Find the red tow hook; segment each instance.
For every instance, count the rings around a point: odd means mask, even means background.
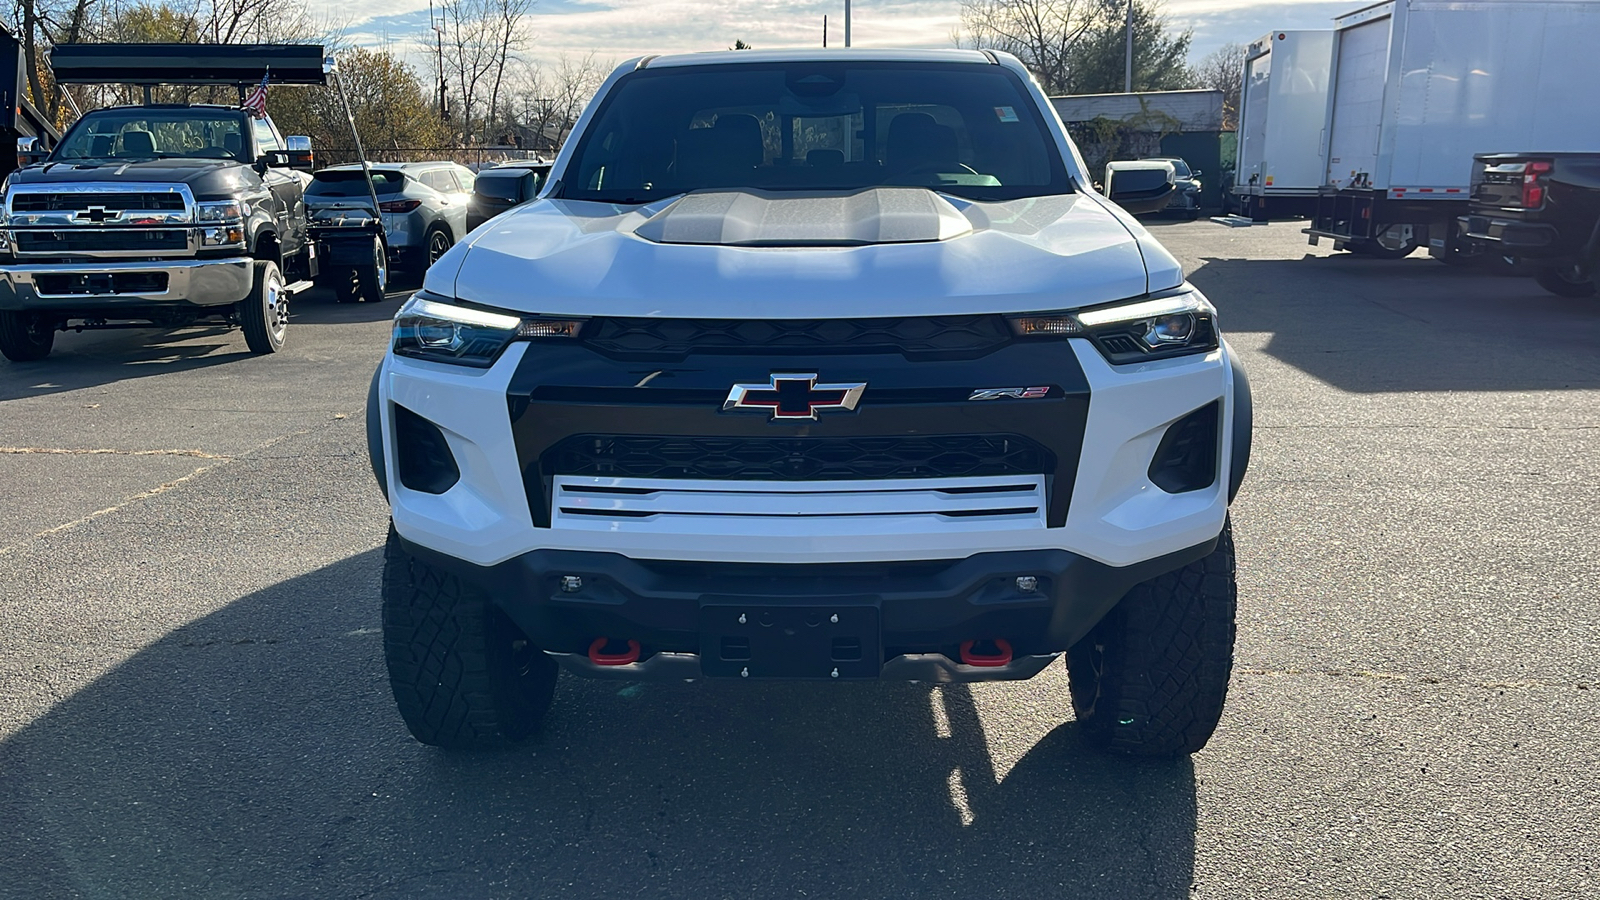
[[[992,654],[974,652],[974,646],[981,642],[970,640],[963,642],[960,646],[960,657],[963,664],[976,667],[1000,667],[1009,664],[1012,659],[1012,648],[1008,641],[1000,638],[996,638],[982,643],[993,644],[996,652]]]
[[[591,643],[588,650],[588,659],[597,665],[606,666],[619,666],[634,663],[639,659],[641,650],[639,642],[631,639],[626,641],[627,647],[626,652],[618,654],[610,654],[603,652],[612,639],[605,637],[600,637]],[[1009,658],[1009,647],[1006,652]]]

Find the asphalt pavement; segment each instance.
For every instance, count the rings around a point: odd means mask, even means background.
[[[48,361],[0,367],[0,898],[240,897],[1149,898],[1596,898],[1600,889],[1600,302],[1556,299],[1526,280],[1449,267],[1424,257],[1377,261],[1307,246],[1295,223],[1232,230],[1203,221],[1151,225],[1211,300],[1256,389],[1255,457],[1233,513],[1240,571],[1239,645],[1227,712],[1209,747],[1189,760],[1136,763],[1092,754],[1077,740],[1061,664],[1028,682],[977,686],[749,684],[628,685],[563,678],[543,735],[507,751],[454,756],[414,743],[392,707],[380,652],[378,580],[387,513],[366,461],[361,407],[396,304],[338,305],[316,295],[298,305],[284,352],[252,358],[237,331],[149,330],[62,335]]]

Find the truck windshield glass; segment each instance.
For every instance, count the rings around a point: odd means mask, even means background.
[[[251,161],[243,129],[244,114],[221,110],[134,108],[101,111],[89,114],[70,131],[51,156],[51,160],[88,159],[212,158]]]
[[[562,197],[623,203],[643,203],[691,190],[751,188],[778,191],[852,190],[880,186],[922,186],[974,200],[999,200],[1071,192],[1070,181],[1040,114],[1016,75],[996,65],[793,62],[646,69],[625,76],[607,95],[594,123],[585,131],[563,177]]]

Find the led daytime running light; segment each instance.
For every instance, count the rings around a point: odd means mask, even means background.
[[[396,315],[397,319],[412,316],[422,316],[474,326],[509,331],[518,331],[524,321],[519,317],[452,305],[415,297],[402,307]]]
[[[1209,305],[1192,293],[1186,293],[1177,296],[1153,299],[1124,305],[1078,312],[1075,317],[1084,327],[1090,327],[1184,313],[1202,312],[1211,313]]]

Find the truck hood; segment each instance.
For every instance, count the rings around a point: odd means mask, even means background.
[[[162,184],[179,183],[188,184],[197,199],[227,199],[260,184],[260,178],[252,168],[235,160],[166,158],[147,160],[87,159],[49,162],[30,166],[12,173],[10,183],[14,185],[29,184],[118,183]]]
[[[544,314],[729,318],[811,318],[950,315],[1067,309],[1133,297],[1182,283],[1181,267],[1137,223],[1093,194],[1058,195],[999,202],[974,202],[918,188],[882,188],[848,194],[783,195],[749,191],[701,191],[638,207],[562,199],[538,200],[484,224],[430,269],[424,286],[431,292],[514,311]]]

